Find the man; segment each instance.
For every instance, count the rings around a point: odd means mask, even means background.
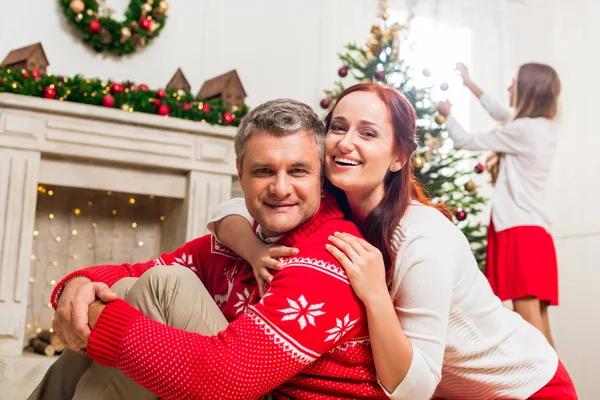
[[[324,126],[309,106],[290,100],[275,100],[256,107],[244,119],[235,140],[238,174],[248,210],[258,223],[257,232],[263,238],[300,249],[298,255],[282,260],[287,267],[277,273],[260,302],[256,282],[248,263],[223,246],[211,234],[194,240],[173,252],[147,263],[89,267],[71,274],[58,284],[51,299],[57,310],[54,329],[72,351],[86,351],[87,357],[68,351],[47,375],[31,398],[51,398],[57,396],[91,399],[148,397],[149,393],[129,381],[125,375],[163,399],[253,399],[270,392],[277,398],[353,397],[386,398],[377,384],[368,343],[367,322],[363,307],[353,293],[343,269],[325,248],[329,236],[337,230],[359,235],[357,228],[345,219],[333,198],[320,199],[324,153]],[[111,285],[126,301],[119,299],[107,288]],[[185,267],[163,267],[159,265],[177,265]],[[223,315],[217,312],[213,298]]]

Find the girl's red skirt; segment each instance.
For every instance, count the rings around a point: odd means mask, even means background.
[[[485,274],[494,292],[502,301],[511,300],[527,297],[535,297],[552,305],[558,305],[558,271],[555,247],[552,237],[542,226],[519,226],[496,232],[491,220],[488,230],[488,242]]]

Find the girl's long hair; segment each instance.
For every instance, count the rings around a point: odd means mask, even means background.
[[[392,124],[395,150],[400,154],[400,159],[405,161],[403,167],[397,172],[388,172],[384,179],[385,194],[383,198],[371,213],[358,225],[362,234],[366,240],[381,251],[385,265],[387,278],[389,284],[393,270],[393,264],[397,249],[393,248],[391,241],[399,223],[406,211],[411,201],[415,200],[425,205],[435,207],[451,220],[451,215],[442,202],[433,206],[424,190],[414,176],[411,157],[417,147],[416,137],[416,112],[408,100],[400,93],[394,89],[375,83],[360,83],[352,86],[343,91],[338,98],[336,104],[325,117],[326,129],[328,132],[336,105],[346,96],[355,92],[368,92],[376,94],[388,109]],[[325,184],[325,189],[334,195],[347,217],[354,220],[345,193],[326,179]]]
[[[545,118],[551,120],[555,118],[558,112],[558,98],[560,94],[561,86],[560,80],[555,70],[548,65],[536,63],[529,63],[521,66],[518,72],[516,86],[516,110],[514,119],[523,118]],[[486,166],[492,178],[492,183],[495,184],[498,176],[499,166],[502,159],[502,153],[493,153],[486,159]]]

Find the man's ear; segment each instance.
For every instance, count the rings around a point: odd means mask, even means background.
[[[238,179],[239,183],[243,191],[242,180],[242,167],[238,161],[236,159],[236,166]]]

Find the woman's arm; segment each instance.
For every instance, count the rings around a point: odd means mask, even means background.
[[[218,239],[224,245],[249,262],[253,268],[253,272],[258,284],[259,292],[262,296],[264,289],[265,282],[270,282],[273,278],[268,269],[281,270],[283,266],[278,258],[297,254],[297,249],[273,244],[267,244],[260,240],[253,230],[254,220],[247,211],[244,199],[234,198],[219,205],[215,210],[211,220],[208,224],[208,228]]]
[[[394,275],[395,288],[394,305],[390,299],[384,275],[383,261],[378,261],[371,255],[376,249],[368,243],[362,245],[368,250],[362,252],[354,242],[362,243],[359,239],[346,235],[338,236],[338,240],[332,239],[332,243],[339,248],[337,252],[329,246],[329,250],[342,263],[357,295],[365,304],[368,319],[371,344],[375,366],[380,383],[391,399],[414,400],[429,399],[440,381],[448,326],[448,321],[457,262],[456,248],[460,250],[467,244],[459,242],[460,234],[447,220],[442,222],[435,233],[417,236],[402,245],[396,258]]]

